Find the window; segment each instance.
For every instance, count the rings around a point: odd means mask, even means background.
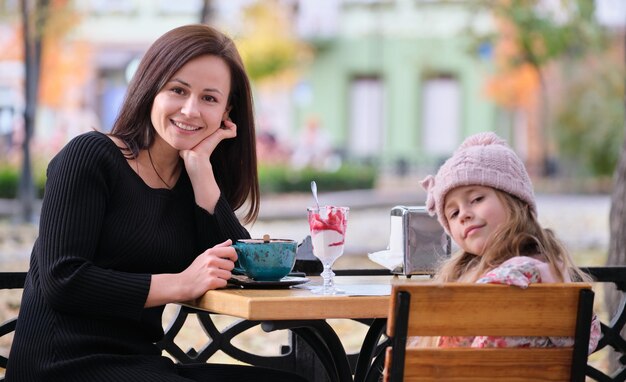
[[[90,0],[92,1],[80,3],[79,1],[78,9],[84,11],[90,11],[95,13],[104,15],[111,14],[130,14],[137,10],[137,4],[132,0]]]
[[[201,11],[204,3],[200,0],[179,0],[175,1],[167,0],[160,0],[158,4],[158,9],[161,14],[190,14],[199,15]]]
[[[376,77],[357,77],[352,81],[350,90],[349,121],[350,119],[349,132],[349,150],[351,154],[357,157],[363,157],[368,158],[379,155],[383,142],[384,92],[382,81]]]
[[[461,122],[461,93],[459,83],[455,77],[442,75],[437,77],[426,79],[423,84],[422,93],[422,147],[427,154],[438,157],[443,156],[447,156],[454,151],[460,139]]]

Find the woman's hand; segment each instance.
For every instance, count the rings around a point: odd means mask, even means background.
[[[234,263],[237,259],[236,250],[231,246],[232,242],[230,239],[209,249],[208,249],[197,257],[188,268],[183,271],[180,275],[185,288],[189,289],[185,294],[184,300],[197,298],[209,290],[225,287],[234,267]]]
[[[229,239],[205,251],[196,258],[188,268],[177,274],[161,274],[153,275],[149,292],[145,307],[149,307],[163,305],[168,303],[186,301],[197,298],[209,290],[225,287],[233,269],[237,257],[235,249],[231,247],[232,241]]]
[[[197,204],[212,214],[220,195],[220,191],[214,176],[210,159],[211,156],[217,146],[222,140],[227,139],[235,138],[237,134],[237,126],[229,119],[223,121],[223,125],[212,134],[203,140],[193,148],[189,150],[181,150],[179,154],[184,162],[186,170],[192,183]]]

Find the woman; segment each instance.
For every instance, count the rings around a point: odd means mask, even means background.
[[[191,366],[174,365],[154,344],[163,337],[161,316],[165,304],[197,298],[208,290],[226,286],[237,258],[231,241],[250,236],[233,213],[248,201],[245,222],[255,221],[258,211],[259,199],[252,100],[249,82],[236,47],[228,37],[208,26],[192,25],[174,29],[161,37],[146,52],[130,85],[119,116],[110,135],[92,132],[76,137],[50,162],[38,238],[34,246],[6,374],[6,381],[153,381],[302,380],[299,376],[272,370],[244,366],[203,364]]]

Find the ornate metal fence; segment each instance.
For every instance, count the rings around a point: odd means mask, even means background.
[[[183,306],[178,306],[173,318],[165,328],[165,336],[157,345],[180,363],[207,362],[216,352],[220,351],[235,359],[248,364],[277,368],[303,373],[312,381],[344,381],[354,375],[355,381],[364,381],[373,377],[363,374],[364,366],[376,358],[377,352],[367,355],[351,354],[345,367],[337,367],[335,362],[328,358],[330,353],[320,352],[325,346],[341,346],[340,341],[330,326],[322,320],[303,322],[289,322],[277,323],[239,320],[221,329],[216,326],[210,314]],[[582,269],[592,276],[596,283],[613,283],[623,296],[615,315],[607,322],[602,323],[603,336],[596,351],[609,347],[619,354],[620,368],[607,374],[588,364],[586,373],[588,377],[599,382],[616,381],[626,381],[626,339],[621,335],[626,321],[626,267],[590,267]],[[260,324],[265,331],[289,329],[289,345],[282,345],[277,356],[264,356],[253,354],[239,348],[233,344],[233,339],[245,331]],[[181,349],[175,340],[189,317],[195,317],[207,336],[207,341],[200,348]],[[26,272],[0,272],[0,289],[23,289]],[[17,318],[11,318],[0,325],[0,338],[11,334],[15,329]],[[337,275],[368,274],[374,275],[389,274],[385,271],[350,270],[352,271],[337,271]],[[382,340],[384,329],[378,320],[376,330],[370,332],[376,334],[364,340],[376,343]],[[0,369],[6,367],[7,357],[0,355]],[[359,320],[363,325],[372,325],[373,320]],[[317,352],[310,351],[315,347]],[[383,348],[382,343],[377,349]]]

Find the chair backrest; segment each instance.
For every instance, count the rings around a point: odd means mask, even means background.
[[[489,284],[446,283],[408,283],[393,285],[387,331],[392,344],[387,350],[385,362],[385,380],[393,382],[408,381],[584,381],[587,358],[594,295],[589,283],[556,283],[534,284],[525,289],[512,286]],[[575,341],[574,347],[532,348],[423,348],[407,347],[407,338],[421,336],[526,336],[573,337]]]

